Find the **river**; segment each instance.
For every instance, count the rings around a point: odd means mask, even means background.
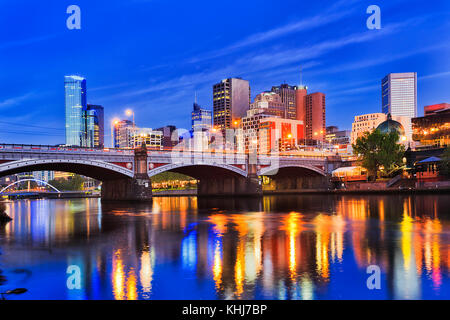
[[[0,227],[0,267],[7,282],[0,283],[0,292],[16,288],[25,288],[29,291],[6,299],[286,299],[450,299],[450,197],[446,195],[372,195],[368,196],[346,195],[288,195],[254,198],[198,199],[194,197],[155,197],[152,204],[106,204],[97,199],[47,200],[21,200],[7,203],[7,211],[14,221]],[[379,283],[370,289],[368,283]]]

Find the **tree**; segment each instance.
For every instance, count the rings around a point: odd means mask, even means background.
[[[354,153],[359,155],[363,167],[366,168],[369,174],[369,178],[376,179],[378,171],[391,172],[402,165],[402,161],[405,150],[404,146],[398,143],[399,139],[399,135],[398,132],[394,131],[387,133],[383,133],[377,129],[371,132],[366,132],[363,136],[358,138],[356,142],[353,146]]]
[[[450,146],[448,146],[444,152],[441,157],[441,161],[442,160],[439,167],[439,173],[444,176],[450,177]]]
[[[65,180],[67,179],[56,179],[49,181],[49,184],[53,186],[57,189],[61,191],[79,191],[83,190],[83,185],[84,181],[83,177],[82,177],[78,175],[74,175],[71,179]]]

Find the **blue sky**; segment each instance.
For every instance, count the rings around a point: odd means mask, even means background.
[[[112,0],[106,1],[78,0],[0,1],[0,143],[30,143],[51,144],[64,143],[64,75],[77,74],[86,77],[88,102],[105,106],[105,141],[109,142],[109,123],[114,117],[125,118],[124,110],[131,107],[135,110],[137,126],[156,128],[168,124],[189,129],[191,108],[196,91],[200,105],[212,109],[212,84],[228,77],[241,77],[251,82],[252,98],[258,93],[284,82],[297,85],[300,81],[299,66],[303,66],[303,82],[313,92],[324,92],[327,97],[327,125],[337,125],[342,128],[350,128],[354,115],[380,111],[380,79],[389,72],[418,72],[418,112],[423,115],[423,105],[450,101],[450,1],[397,0],[381,1],[306,1],[300,0],[270,1],[230,0],[226,2],[203,1],[133,0]],[[371,3],[381,7],[381,30],[369,30],[366,26],[366,9]],[[81,30],[66,29],[67,7],[73,3],[81,7]]]

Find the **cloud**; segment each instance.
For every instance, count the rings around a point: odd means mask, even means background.
[[[57,34],[53,34],[49,35],[41,36],[38,37],[13,41],[7,42],[0,44],[0,50],[15,47],[21,46],[25,46],[43,41],[53,38],[57,36]]]
[[[31,92],[20,96],[6,99],[7,100],[0,101],[0,108],[6,108],[17,105],[33,96],[34,94]]]
[[[354,11],[353,9],[347,10],[341,10],[337,12],[331,12],[342,6],[344,3],[347,4],[355,1],[339,1],[338,3],[316,16],[311,17],[269,30],[251,35],[242,40],[239,41],[224,48],[210,52],[202,56],[194,58],[188,61],[191,63],[198,63],[198,62],[212,59],[227,55],[244,48],[286,36],[290,34],[308,30],[324,26],[342,19],[350,15]]]
[[[448,76],[450,75],[450,71],[444,71],[446,72],[442,72],[431,74],[424,76],[420,76],[419,75],[418,80],[423,80],[435,78],[439,77],[443,77]]]
[[[259,54],[250,53],[236,60],[231,64],[220,69],[206,70],[201,72],[184,75],[180,77],[174,78],[147,87],[127,91],[105,97],[107,99],[127,98],[176,88],[181,88],[187,86],[195,86],[206,83],[214,83],[221,79],[245,75],[245,76],[254,73],[270,71],[279,67],[301,62],[302,65],[310,63],[313,64],[312,60],[331,52],[345,47],[351,45],[375,40],[384,36],[397,32],[405,27],[409,27],[413,23],[417,23],[417,19],[411,19],[398,23],[388,24],[380,30],[357,33],[335,39],[325,40],[310,46],[305,45],[300,47],[282,50],[278,48],[265,49],[263,53]]]
[[[392,54],[386,55],[372,59],[368,59],[364,57],[364,59],[360,61],[356,61],[348,64],[339,65],[334,67],[330,67],[310,73],[310,75],[316,75],[334,73],[338,73],[346,71],[365,68],[380,65],[399,60],[411,57],[412,56],[420,54],[427,53],[431,51],[442,49],[449,46],[443,45],[438,45],[436,46],[425,47],[418,50],[410,51],[403,52],[398,54]]]

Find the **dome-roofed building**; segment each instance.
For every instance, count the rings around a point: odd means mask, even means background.
[[[391,115],[389,113],[388,116],[387,120],[379,124],[377,128],[379,130],[383,133],[390,133],[394,131],[398,132],[400,138],[404,137],[405,135],[405,130],[403,126],[400,122],[393,120]]]

